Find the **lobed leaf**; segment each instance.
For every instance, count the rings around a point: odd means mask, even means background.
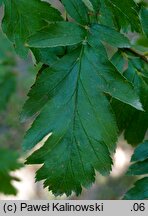
[[[49,188],[56,196],[65,193],[69,195],[74,191],[78,195],[81,191],[83,187],[88,187],[95,181],[95,170],[99,171],[102,175],[107,175],[111,172],[112,161],[111,157],[115,150],[118,131],[114,114],[109,99],[121,101],[130,110],[127,116],[123,112],[123,126],[126,118],[131,114],[130,119],[138,113],[138,122],[143,123],[147,117],[147,72],[138,60],[122,50],[118,50],[112,61],[109,60],[103,42],[107,43],[117,48],[125,48],[130,47],[130,41],[118,30],[127,30],[130,24],[132,30],[141,32],[141,22],[146,33],[146,21],[139,19],[139,6],[132,0],[125,0],[124,2],[117,0],[80,0],[61,0],[67,12],[76,22],[67,22],[69,18],[64,22],[59,12],[48,3],[38,0],[30,0],[27,4],[25,0],[15,1],[4,0],[5,8],[5,15],[3,21],[3,29],[9,38],[15,45],[18,52],[25,56],[27,52],[27,48],[22,47],[27,40],[27,46],[31,47],[37,62],[42,62],[43,65],[38,74],[35,83],[32,87],[28,95],[29,97],[24,106],[21,118],[25,120],[36,115],[36,119],[25,136],[23,144],[24,150],[30,150],[46,137],[46,140],[41,148],[35,151],[26,161],[27,164],[42,164],[42,167],[37,171],[36,180],[44,180],[44,186]],[[144,156],[144,159],[132,164],[128,172],[131,175],[147,174],[147,160]],[[137,125],[135,139],[143,137],[147,128],[147,123],[138,131],[139,125]],[[128,69],[123,73],[125,61],[124,60],[124,53],[129,60]],[[14,178],[9,175],[2,173],[5,183],[9,182]],[[129,128],[125,133],[126,137],[130,137],[135,133],[131,122],[132,133]],[[143,106],[146,111],[145,113],[133,109],[132,107],[143,111]],[[145,12],[141,12],[141,17],[145,17]],[[123,109],[116,111],[121,115]]]
[[[27,160],[26,164],[44,164],[37,173],[36,180],[45,180],[44,185],[49,187],[52,192],[57,195],[65,194],[70,195],[73,190],[77,195],[81,192],[82,186],[87,187],[93,183],[95,174],[94,170],[98,170],[103,175],[109,174],[112,162],[110,152],[114,152],[117,135],[117,130],[115,120],[107,96],[103,93],[107,93],[120,100],[125,101],[134,106],[138,104],[138,99],[134,92],[132,87],[110,62],[104,52],[104,47],[97,42],[98,47],[94,46],[94,39],[90,37],[88,40],[89,44],[82,45],[69,53],[60,59],[50,67],[42,71],[36,82],[29,93],[29,98],[25,105],[21,116],[23,120],[38,113],[38,116],[27,133],[24,139],[23,146],[25,150],[31,149],[47,135],[51,134],[43,146],[33,153]],[[129,94],[126,96],[125,92]]]
[[[48,94],[46,98],[46,104],[35,121],[25,137],[23,145],[25,149],[29,149],[36,145],[43,137],[52,132],[52,134],[45,143],[43,147],[28,158],[27,163],[44,163],[43,167],[38,172],[36,176],[37,180],[45,179],[45,185],[56,194],[61,194],[65,192],[69,196],[73,190],[78,194],[81,192],[81,186],[88,187],[94,180],[95,173],[94,169],[105,175],[110,173],[112,163],[108,147],[112,152],[115,148],[116,134],[116,126],[113,115],[110,109],[109,103],[104,95],[101,92],[97,91],[98,87],[97,76],[95,70],[92,75],[89,72],[93,65],[87,60],[91,57],[95,57],[96,53],[88,45],[81,50],[79,49],[63,58],[56,64],[47,70],[42,72],[36,85],[32,91],[38,90],[41,94],[35,95],[38,97],[47,94],[46,89],[48,87]],[[49,80],[48,84],[42,88],[41,84],[45,78]],[[30,102],[35,101],[33,97],[30,97]],[[50,80],[54,80],[52,87]],[[108,133],[108,128],[111,133]],[[43,107],[44,102],[42,102]],[[39,108],[37,104],[35,105]]]

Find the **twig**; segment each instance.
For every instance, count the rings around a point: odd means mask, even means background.
[[[126,51],[128,51],[136,56],[140,57],[142,59],[147,63],[148,63],[148,58],[135,50],[131,48],[125,48],[121,50]]]

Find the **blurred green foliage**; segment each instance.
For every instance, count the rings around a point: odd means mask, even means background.
[[[0,30],[0,90],[1,94],[0,101],[0,111],[5,109],[8,101],[10,97],[14,91],[16,87],[16,76],[13,70],[13,66],[15,65],[15,56],[13,48],[11,44],[5,37]]]
[[[22,164],[19,162],[18,161],[19,156],[16,152],[12,152],[12,151],[1,148],[0,149],[0,164],[1,162],[0,170],[0,193],[3,193],[8,195],[11,194],[16,195],[17,192],[15,188],[12,184],[12,181],[19,181],[19,179],[9,173],[13,171],[14,171],[22,167]]]
[[[20,144],[25,130],[25,125],[20,125],[19,118],[19,113],[23,104],[25,95],[27,91],[27,87],[30,83],[31,78],[27,80],[24,81],[24,84],[22,84],[22,81],[26,75],[22,73],[22,74],[18,72],[18,62],[20,61],[16,56],[15,52],[12,45],[5,36],[0,29],[0,95],[0,153],[0,193],[3,193],[7,195],[11,194],[16,195],[17,192],[15,188],[12,183],[14,181],[19,181],[19,179],[12,174],[12,172],[22,167],[22,163],[18,162],[20,154],[17,153],[21,148]],[[32,77],[33,73],[31,72],[31,76]]]

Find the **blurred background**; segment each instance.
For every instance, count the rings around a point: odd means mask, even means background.
[[[41,65],[34,66],[34,61],[31,54],[25,59],[21,59],[16,55],[12,45],[5,36],[0,29],[0,98],[0,120],[0,148],[4,147],[10,150],[14,150],[18,152],[21,156],[21,160],[24,161],[26,155],[23,154],[21,145],[25,132],[30,125],[30,123],[21,124],[19,120],[19,115],[21,111],[23,105],[27,97],[27,93],[34,82],[37,72]],[[89,190],[84,189],[80,197],[76,197],[73,195],[68,198],[65,196],[59,197],[55,197],[49,192],[45,189],[43,189],[43,182],[35,183],[35,173],[38,168],[37,166],[26,166],[20,169],[13,174],[21,180],[19,182],[13,181],[12,183],[16,188],[18,192],[16,196],[7,196],[0,193],[0,199],[61,199],[104,199],[109,200],[120,199],[135,180],[135,177],[124,176],[130,163],[130,159],[133,152],[133,148],[125,142],[121,135],[118,142],[118,147],[116,153],[114,157],[114,164],[112,172],[110,177],[103,177],[97,173],[96,181]],[[51,2],[62,10],[61,6],[58,1],[49,1]],[[0,21],[2,18],[4,9],[0,8]],[[131,34],[132,41],[138,36]],[[1,181],[0,184],[4,184]],[[8,99],[10,101],[7,103]],[[7,77],[7,81],[5,80]]]

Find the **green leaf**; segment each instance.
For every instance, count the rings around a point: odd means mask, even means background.
[[[141,175],[148,174],[148,159],[147,159],[143,161],[139,161],[131,165],[129,169],[128,170],[127,175],[131,175],[129,176],[136,175]]]
[[[121,50],[118,50],[113,56],[111,59],[112,63],[115,65],[119,72],[121,72],[122,75],[124,70],[125,64],[126,62],[124,58]]]
[[[94,9],[96,13],[98,13],[101,5],[100,6],[100,1],[96,0],[90,0],[91,4],[92,4],[93,8]]]
[[[95,63],[93,70],[95,69],[95,66],[98,73],[100,70],[100,74],[102,82],[102,83],[99,88],[106,93],[110,94],[111,96],[128,104],[137,108],[141,109],[141,106],[138,100],[138,98],[133,90],[132,86],[125,80],[123,76],[121,76],[115,67],[108,61],[107,57],[103,56],[98,53],[96,56],[96,59],[93,59],[93,52],[91,58],[90,56],[90,60]],[[57,87],[57,81],[61,79],[64,76],[56,74],[57,78],[56,79],[52,78],[52,86],[50,79],[47,79],[45,74],[44,80],[37,82],[34,86],[29,94],[31,98],[31,100],[34,98],[34,102],[32,101],[28,101],[30,107],[26,107],[27,113],[25,112],[26,114],[22,116],[22,120],[24,120],[27,118],[32,116],[39,111],[42,106],[47,102],[48,98],[45,97],[46,92],[50,92],[56,85]],[[65,61],[63,59],[62,63],[60,60],[58,63],[57,61],[55,65],[60,63],[61,66],[63,61],[63,65],[67,65]],[[47,84],[47,85],[42,86],[40,82],[45,82],[45,79]],[[92,52],[95,51],[95,53],[99,51],[98,50],[92,49],[91,53]],[[91,41],[90,39],[89,43],[93,46],[93,40]],[[101,46],[97,49],[101,49],[103,53],[104,52]],[[125,91],[125,94],[128,90],[128,98],[126,93],[125,95],[124,93]],[[42,99],[40,104],[39,98],[43,98]],[[40,85],[36,88],[35,88],[37,83],[37,85]],[[68,60],[69,62],[69,58],[65,58]],[[62,70],[66,70],[63,68],[62,66]],[[118,82],[115,82],[117,78]],[[41,86],[41,90],[40,88],[39,86]],[[98,82],[100,83],[99,79]],[[46,69],[49,70],[51,69]]]
[[[27,151],[33,148],[41,141],[43,146],[34,151],[26,160],[26,164],[42,164],[41,168],[37,172],[36,177],[37,181],[44,180],[44,186],[49,188],[55,195],[60,195],[64,193],[69,196],[73,191],[78,195],[81,191],[83,187],[89,187],[95,180],[95,170],[100,172],[103,175],[108,175],[112,167],[112,156],[115,151],[118,132],[115,116],[112,107],[114,108],[119,128],[124,134],[129,143],[135,144],[144,139],[148,126],[148,68],[140,54],[133,54],[130,43],[127,37],[119,32],[135,31],[147,35],[147,10],[141,7],[143,3],[136,4],[134,0],[126,0],[122,1],[116,0],[61,0],[66,10],[66,21],[64,22],[60,12],[45,1],[39,0],[31,0],[28,2],[24,0],[0,0],[0,6],[4,1],[4,17],[2,23],[3,29],[6,34],[20,55],[26,57],[29,46],[35,58],[40,67],[35,82],[28,95],[29,97],[23,108],[21,116],[23,121],[31,117],[35,117],[33,123],[25,136],[23,144],[23,148]],[[21,166],[17,161],[17,157],[12,156],[2,151],[2,160],[0,170],[0,179],[3,183],[0,187],[0,191],[16,194],[16,191],[11,184],[11,180],[18,180],[9,173]],[[2,57],[0,63],[0,90],[2,94],[0,101],[0,108],[5,108],[7,102],[14,88],[15,77],[7,65],[7,61]],[[148,173],[147,143],[139,145],[132,158],[133,163],[128,170],[128,175],[141,175]],[[143,192],[146,198],[144,188],[137,189],[140,183],[136,183],[134,195]],[[116,49],[117,51],[111,60],[109,60],[106,50],[109,46],[109,54]],[[6,158],[9,162],[4,164]]]
[[[148,174],[148,142],[147,139],[144,143],[140,144],[139,145],[135,150],[133,155],[131,159],[131,162],[135,162],[129,167],[127,174],[128,175],[141,175]],[[130,200],[137,199],[148,199],[148,177],[146,177],[140,180],[135,183],[135,187],[128,191],[125,195],[123,199],[132,199]]]
[[[15,63],[15,53],[11,43],[10,42],[3,34],[0,30],[0,90],[1,94],[0,99],[0,112],[4,110],[6,107],[8,102],[16,87],[16,77],[14,73],[13,72],[13,67]]]
[[[136,149],[131,159],[132,162],[136,162],[134,163],[130,166],[128,170],[127,175],[139,175],[148,174],[148,141],[145,141],[145,142],[139,145]],[[145,154],[142,154],[143,153]]]
[[[81,27],[74,23],[66,22],[58,22],[60,23],[51,24],[45,28],[42,29],[34,35],[29,38],[28,41],[28,46],[32,47],[45,48],[50,47],[65,46],[77,44],[81,42],[85,39],[86,32],[84,28]]]
[[[87,36],[87,32],[86,29],[79,26],[74,23],[64,22],[60,22],[58,23],[49,25],[49,26],[41,30],[37,33],[29,38],[28,42],[28,46],[33,47],[40,47],[40,48],[61,46],[65,46],[77,44],[83,41],[85,44],[89,38],[94,38],[99,45],[100,41],[104,41],[116,47],[130,47],[130,44],[128,39],[123,35],[113,29],[110,28],[102,25],[95,24],[90,27],[89,32],[90,32]]]
[[[126,200],[142,200],[146,199],[144,200],[148,199],[148,177],[145,177],[145,178],[138,180],[135,184],[135,186],[126,193],[123,199]]]
[[[138,112],[135,110],[131,112],[133,113],[129,113],[132,117],[131,121],[130,121],[128,126],[126,128],[125,133],[125,137],[129,143],[133,144],[137,144],[141,142],[144,138],[147,130],[148,128],[148,80],[146,76],[148,75],[148,69],[146,65],[141,59],[137,58],[130,61],[129,62],[129,67],[124,74],[128,79],[132,79],[135,86],[135,90],[139,91],[140,96],[145,112]]]
[[[140,13],[141,17],[141,21],[143,29],[143,30],[148,38],[148,9],[143,7],[141,9],[141,15]]]
[[[115,25],[118,26],[119,29],[127,30],[128,26],[130,25],[132,30],[134,31],[141,32],[141,25],[139,17],[139,9],[136,3],[132,0],[126,0],[122,1],[116,0],[100,0],[100,2],[105,1],[106,6],[111,12],[113,14]]]
[[[38,89],[41,94],[36,97],[41,97],[42,93],[46,94],[45,88],[48,88],[49,93],[46,98],[46,104],[26,136],[24,142],[24,148],[29,149],[34,146],[45,136],[52,131],[53,133],[40,150],[34,153],[27,161],[27,163],[44,163],[44,166],[38,171],[37,180],[46,179],[45,184],[56,194],[61,194],[65,192],[69,196],[73,190],[78,194],[81,192],[81,185],[88,187],[94,180],[94,168],[104,174],[108,174],[111,169],[111,164],[112,164],[108,148],[113,151],[115,147],[116,135],[116,127],[112,113],[109,107],[109,103],[106,98],[101,92],[97,91],[97,82],[94,80],[98,77],[94,70],[94,78],[89,72],[92,65],[88,62],[89,56],[95,57],[94,53],[89,47],[85,47],[61,59],[60,62],[47,70],[42,72],[40,76],[37,84],[33,90]],[[43,86],[43,90],[40,84],[45,78],[49,80],[49,85]],[[51,78],[54,82],[51,87]],[[62,178],[61,185],[58,181]],[[111,133],[108,133],[108,128]],[[42,128],[42,133],[41,130],[40,125]],[[93,85],[90,84],[91,81]]]
[[[138,145],[138,146],[135,150],[131,160],[133,162],[138,161],[142,161],[146,159],[148,159],[148,141],[146,141],[143,143]]]
[[[112,105],[116,115],[118,126],[121,133],[124,130],[124,135],[128,142],[129,143],[133,145],[136,145],[143,141],[144,138],[148,128],[148,77],[148,70],[147,65],[144,61],[137,57],[136,57],[130,53],[126,53],[122,52],[125,53],[121,56],[119,57],[124,59],[123,55],[124,57],[125,55],[128,60],[128,68],[125,70],[123,74],[127,79],[133,83],[135,90],[140,96],[145,112],[140,112],[134,109],[127,105],[116,100],[112,100]],[[119,69],[118,65],[117,66]]]
[[[11,61],[11,63],[15,61],[14,60],[15,54],[14,49],[11,42],[8,40],[1,30],[0,28],[0,64],[10,64]]]
[[[20,180],[9,173],[13,171],[14,171],[22,167],[22,164],[18,162],[18,158],[19,158],[18,154],[16,152],[12,152],[8,150],[0,148],[0,156],[1,160],[0,173],[0,193],[3,193],[7,195],[13,194],[11,195],[16,195],[17,191],[16,190],[12,184],[12,181],[18,181]]]
[[[0,0],[0,7],[2,5],[3,1],[4,0]]]
[[[112,163],[109,151],[112,152],[115,150],[115,146],[117,131],[116,125],[112,111],[107,96],[103,93],[107,93],[128,103],[135,105],[138,103],[138,99],[134,92],[132,87],[111,63],[105,55],[97,51],[104,51],[102,46],[93,48],[94,44],[94,40],[89,40],[89,45],[87,44],[69,53],[50,67],[42,71],[36,82],[29,93],[29,98],[25,105],[21,116],[23,120],[38,113],[38,116],[24,138],[23,146],[25,150],[31,149],[47,135],[52,134],[45,143],[42,148],[33,153],[27,160],[27,164],[44,164],[42,168],[37,172],[37,180],[45,179],[45,185],[57,195],[65,193],[69,196],[73,190],[79,195],[82,186],[87,187],[94,181],[94,169],[98,170],[102,175],[110,173]],[[61,185],[58,183],[62,179]],[[126,93],[128,92],[128,98]]]
[[[58,10],[54,8],[53,8],[46,2],[45,2],[38,0],[29,0],[29,2],[25,0],[18,0],[20,1],[14,0],[4,0],[5,8],[4,19],[3,17],[2,27],[7,36],[14,44],[19,55],[23,56],[23,57],[27,55],[28,50],[24,46],[26,39],[29,35],[33,34],[38,30],[42,28],[48,24],[48,22],[58,21],[62,20],[62,18]]]
[[[37,62],[37,63],[40,62],[41,62],[47,65],[51,65],[52,64],[59,59],[59,57],[63,56],[65,52],[63,47],[57,47],[53,48],[33,48],[31,49],[34,55]]]
[[[100,8],[99,12],[98,19],[100,23],[106,26],[109,26],[111,28],[115,28],[114,16],[107,6],[105,1],[101,0],[100,1]]]
[[[145,36],[143,36],[139,38],[138,39],[136,42],[136,46],[137,44],[139,48],[140,45],[140,49],[142,46],[142,52],[144,49],[144,52],[147,52],[148,46],[148,38]]]
[[[91,1],[87,0],[82,0],[82,1],[86,6],[89,10],[94,12],[94,9],[92,4]]]
[[[126,47],[130,47],[130,43],[128,39],[127,37],[126,39],[126,37],[115,30],[106,26],[97,24],[94,24],[90,29],[90,31],[93,36],[94,37],[99,40],[100,39],[102,41],[106,42],[115,47],[120,47],[118,48]]]
[[[85,5],[82,1],[83,0],[62,0],[62,2],[65,8],[69,15],[73,18],[79,23],[85,25],[89,24],[90,20],[89,19],[88,10]]]
[[[6,67],[1,65],[0,66],[0,90],[1,94],[0,101],[0,111],[4,110],[6,107],[7,103],[9,100],[11,96],[15,89],[16,85],[16,78],[14,74],[10,72],[8,72]]]

